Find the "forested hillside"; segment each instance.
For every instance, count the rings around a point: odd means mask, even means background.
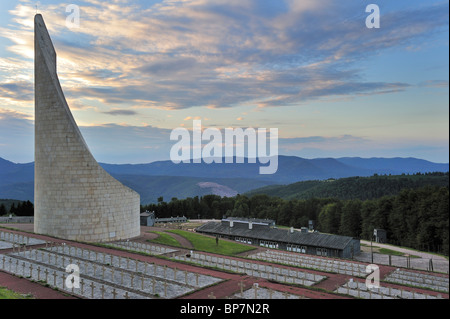
[[[29,201],[23,201],[4,199],[0,199],[0,216],[14,215],[15,216],[33,216],[34,214],[34,205]]]
[[[337,179],[331,179],[324,181],[319,180],[299,182],[287,185],[272,185],[248,192],[244,195],[251,196],[261,194],[272,196],[280,197],[284,199],[332,198],[347,199],[358,199],[362,200],[379,198],[383,196],[397,195],[402,189],[415,189],[423,187],[427,185],[436,186],[449,186],[449,173],[436,172],[423,174],[418,173],[413,175],[376,175],[369,177],[353,177]]]
[[[374,228],[386,229],[389,243],[424,250],[438,252],[448,255],[449,251],[449,187],[428,186],[417,189],[404,189],[397,194],[369,200],[362,200],[356,199],[346,200],[331,198],[292,199],[288,200],[264,195],[245,196],[241,195],[231,198],[223,198],[213,195],[209,195],[181,200],[176,199],[166,202],[160,197],[158,204],[143,206],[142,210],[155,211],[157,217],[185,216],[191,218],[219,219],[225,216],[235,216],[274,219],[278,225],[291,226],[298,228],[308,226],[308,220],[315,220],[316,229],[322,232],[345,235],[370,240],[373,233]]]

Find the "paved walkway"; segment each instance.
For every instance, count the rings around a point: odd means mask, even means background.
[[[179,242],[182,247],[188,249],[192,249],[193,247],[192,243],[184,237],[174,233],[168,232],[166,231],[169,229],[165,228],[151,227],[142,226],[141,229],[141,236],[140,236],[134,240],[139,241],[143,241],[150,240],[154,239],[158,237],[158,234],[152,233],[150,232],[155,231],[157,231],[162,232],[172,237]]]
[[[449,260],[442,256],[436,255],[435,254],[417,251],[411,249],[398,247],[387,244],[373,243],[372,244],[374,248],[385,248],[407,254],[417,256],[410,258],[410,268],[424,270],[429,270],[431,261],[434,272],[449,273]],[[389,255],[375,252],[374,253],[373,263],[380,265],[389,265],[389,261],[393,267],[407,267],[407,257],[403,256],[391,256],[391,262],[389,259]],[[371,263],[372,259],[370,251],[370,248],[365,247],[363,251],[356,255],[355,259],[359,261]],[[370,241],[361,240],[361,243],[370,246]]]
[[[53,289],[31,281],[24,278],[20,278],[10,274],[0,271],[0,286],[5,287],[15,292],[26,295],[30,295],[36,299],[80,299]]]

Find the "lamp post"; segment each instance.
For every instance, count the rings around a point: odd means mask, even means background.
[[[373,235],[371,238],[371,262],[373,265],[373,248],[372,243],[374,239]]]

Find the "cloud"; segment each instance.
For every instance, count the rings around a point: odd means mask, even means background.
[[[449,151],[448,146],[448,138],[444,137],[437,139],[433,139],[423,140],[419,142],[413,138],[397,140],[379,138],[377,139],[347,134],[338,136],[311,136],[305,137],[283,138],[279,138],[279,154],[295,156],[306,158],[315,158],[332,157],[336,158],[343,157],[417,157],[436,162],[447,163]]]
[[[34,89],[33,84],[25,81],[20,81],[16,82],[12,82],[0,83],[0,98],[13,100],[18,101],[25,101],[29,102],[34,101]]]
[[[0,108],[0,119],[4,120],[5,121],[10,120],[8,121],[21,120],[31,120],[29,115],[25,113],[23,113],[13,110],[6,109],[4,108]]]
[[[394,76],[372,77],[366,74],[360,63],[386,52],[423,49],[443,34],[448,36],[448,2],[410,2],[407,6],[387,1],[382,7],[382,27],[376,31],[365,28],[365,5],[353,0],[334,1],[298,0],[215,0],[109,1],[87,0],[80,3],[81,13],[80,28],[69,30],[65,24],[65,4],[41,4],[38,9],[43,15],[57,51],[59,79],[70,106],[84,115],[84,123],[94,112],[111,115],[110,121],[129,122],[147,109],[176,110],[201,107],[212,109],[237,108],[241,110],[303,106],[315,101],[350,101],[353,97],[386,95],[422,87],[448,90],[448,80],[441,76],[398,81]],[[10,12],[11,21],[0,23],[0,33],[8,56],[0,57],[0,106],[21,111],[16,114],[3,115],[2,126],[9,118],[11,126],[4,126],[4,132],[10,127],[30,124],[29,118],[20,118],[20,114],[32,108],[34,79],[33,68],[34,49],[33,28],[34,3],[22,1]],[[280,146],[291,152],[309,149],[323,150],[370,145],[370,141],[344,135],[332,137],[311,137],[307,139],[281,140]],[[140,129],[112,124],[96,128],[98,133],[107,131],[114,136],[120,132],[131,138],[132,134],[143,134]],[[137,141],[143,141],[148,148],[153,147],[145,137],[128,144],[142,150]],[[228,114],[233,123],[225,123],[238,126],[243,122]],[[142,130],[158,137],[160,132],[147,128]],[[114,157],[112,148],[104,153]],[[131,156],[139,157],[138,152],[133,151]],[[86,132],[94,132],[95,128],[89,128]]]
[[[440,88],[449,88],[449,81],[447,80],[427,80],[429,81],[424,81],[418,84],[419,87],[423,87]]]
[[[115,116],[134,116],[139,114],[136,111],[123,109],[124,110],[119,109],[115,109],[113,110],[104,112],[102,113],[107,114]]]
[[[158,160],[165,160],[169,159],[170,149],[173,145],[170,139],[170,134],[171,130],[159,128],[152,126],[136,126],[113,124],[105,124],[94,126],[80,126],[80,130],[96,160],[100,162],[111,163],[146,163]]]
[[[27,114],[8,109],[0,108],[0,157],[2,157],[15,162],[31,162],[34,158],[34,123]]]
[[[279,154],[296,156],[308,158],[357,156],[364,157],[419,157],[438,162],[448,162],[448,138],[444,136],[439,139],[422,140],[419,144],[414,138],[399,140],[380,140],[347,134],[335,136],[314,136],[283,138],[279,137]],[[169,160],[170,149],[176,142],[170,140],[171,130],[148,125],[140,126],[109,123],[101,125],[80,126],[81,132],[96,160],[100,162],[121,164],[128,163],[138,164],[162,160]],[[0,157],[21,163],[34,161],[34,124],[29,115],[11,110],[0,108]]]
[[[113,124],[104,124],[93,126],[80,126],[80,130],[90,149],[97,161],[109,163],[146,163],[158,160],[165,160],[169,159],[170,149],[173,145],[170,139],[170,134],[171,130],[159,128],[152,126],[136,126]],[[34,121],[31,120],[29,115],[11,110],[0,108],[0,157],[19,163],[30,162],[34,160]]]
[[[172,76],[172,75],[194,70],[197,66],[197,60],[193,58],[185,57],[179,58],[163,59],[160,61],[156,61],[140,67],[135,70],[146,75],[156,75],[161,77]]]
[[[362,137],[355,136],[347,134],[346,135],[336,136],[313,136],[305,137],[283,138],[279,138],[279,145],[280,149],[287,152],[296,151],[309,148],[317,148],[330,149],[328,150],[339,148],[349,148],[353,147],[357,145],[361,148],[363,144],[366,144],[372,142],[369,139]]]
[[[394,10],[383,13],[383,27],[375,32],[364,27],[364,8],[352,1],[267,1],[227,1],[187,0],[183,1],[165,1],[151,5],[129,1],[125,3],[115,2],[87,1],[81,8],[81,24],[79,29],[68,30],[65,25],[65,5],[42,5],[41,9],[57,49],[60,77],[69,96],[83,96],[117,106],[121,104],[133,104],[141,108],[179,109],[201,106],[213,108],[226,108],[242,105],[254,105],[260,107],[294,105],[317,99],[339,95],[366,95],[397,92],[409,88],[409,83],[366,82],[357,67],[357,62],[386,49],[414,44],[426,39],[430,34],[442,31],[448,21],[448,3],[432,4],[406,10]],[[25,58],[32,58],[33,44],[31,5],[20,4],[11,12],[18,27],[9,26],[0,28],[0,35],[14,42],[8,49]]]

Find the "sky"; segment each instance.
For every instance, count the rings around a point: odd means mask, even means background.
[[[58,75],[71,111],[96,161],[110,163],[145,163],[169,159],[170,151],[175,142],[170,140],[172,130],[182,127],[192,129],[194,120],[202,120],[202,128],[278,128],[280,154],[306,158],[343,157],[414,157],[441,163],[449,163],[449,1],[385,0],[356,1],[306,0],[115,0],[109,1],[89,0],[68,2],[20,0],[0,2],[0,157],[19,163],[34,161],[34,14],[42,13],[57,53]],[[380,28],[366,28],[366,5],[374,3],[380,8]],[[72,3],[80,9],[79,27],[66,23],[71,14],[65,10]]]

